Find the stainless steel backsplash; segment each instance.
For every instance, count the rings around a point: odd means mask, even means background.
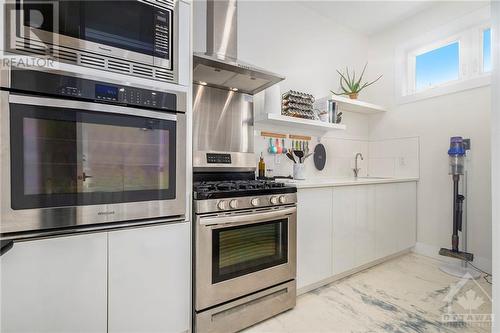
[[[253,97],[249,95],[202,85],[194,84],[193,89],[193,152],[206,151],[227,152],[254,153],[254,128],[253,105]]]

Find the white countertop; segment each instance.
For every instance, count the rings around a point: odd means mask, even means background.
[[[342,186],[362,185],[391,183],[404,182],[418,181],[420,179],[417,177],[360,177],[358,178],[312,178],[304,180],[279,180],[288,184],[292,184],[299,188],[331,187]]]

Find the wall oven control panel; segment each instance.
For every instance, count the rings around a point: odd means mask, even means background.
[[[94,101],[116,104],[152,108],[167,111],[177,111],[177,95],[170,93],[138,88],[129,86],[113,84],[86,79],[32,70],[23,70],[20,69],[12,71],[11,84],[11,88],[23,92],[31,92]]]

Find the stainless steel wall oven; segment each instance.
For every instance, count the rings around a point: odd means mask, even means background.
[[[15,9],[9,10],[7,16],[12,49],[33,53],[47,53],[63,61],[76,63],[86,66],[102,68],[117,72],[177,82],[177,60],[174,56],[178,45],[178,32],[177,1],[172,0],[15,0]]]
[[[185,191],[185,147],[177,144],[185,139],[185,93],[165,92],[90,79],[67,74],[17,69],[10,71],[2,71],[1,112],[1,180],[3,192],[1,199],[1,234],[29,232],[84,225],[156,218],[171,218],[182,219],[185,215],[186,204]]]

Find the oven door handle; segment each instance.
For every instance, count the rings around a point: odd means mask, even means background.
[[[32,96],[12,94],[9,94],[9,103],[18,104],[38,106],[47,106],[57,108],[61,108],[76,109],[86,111],[91,111],[111,113],[131,115],[164,120],[177,121],[178,114],[169,111],[167,112],[160,112],[139,108],[134,108],[125,106],[101,103],[99,102],[87,102],[63,99]]]
[[[291,207],[287,208],[266,212],[263,212],[232,216],[212,217],[205,217],[200,219],[199,223],[204,226],[219,225],[225,225],[232,224],[230,225],[249,224],[258,223],[267,220],[283,217],[289,215],[296,213],[296,207]]]

